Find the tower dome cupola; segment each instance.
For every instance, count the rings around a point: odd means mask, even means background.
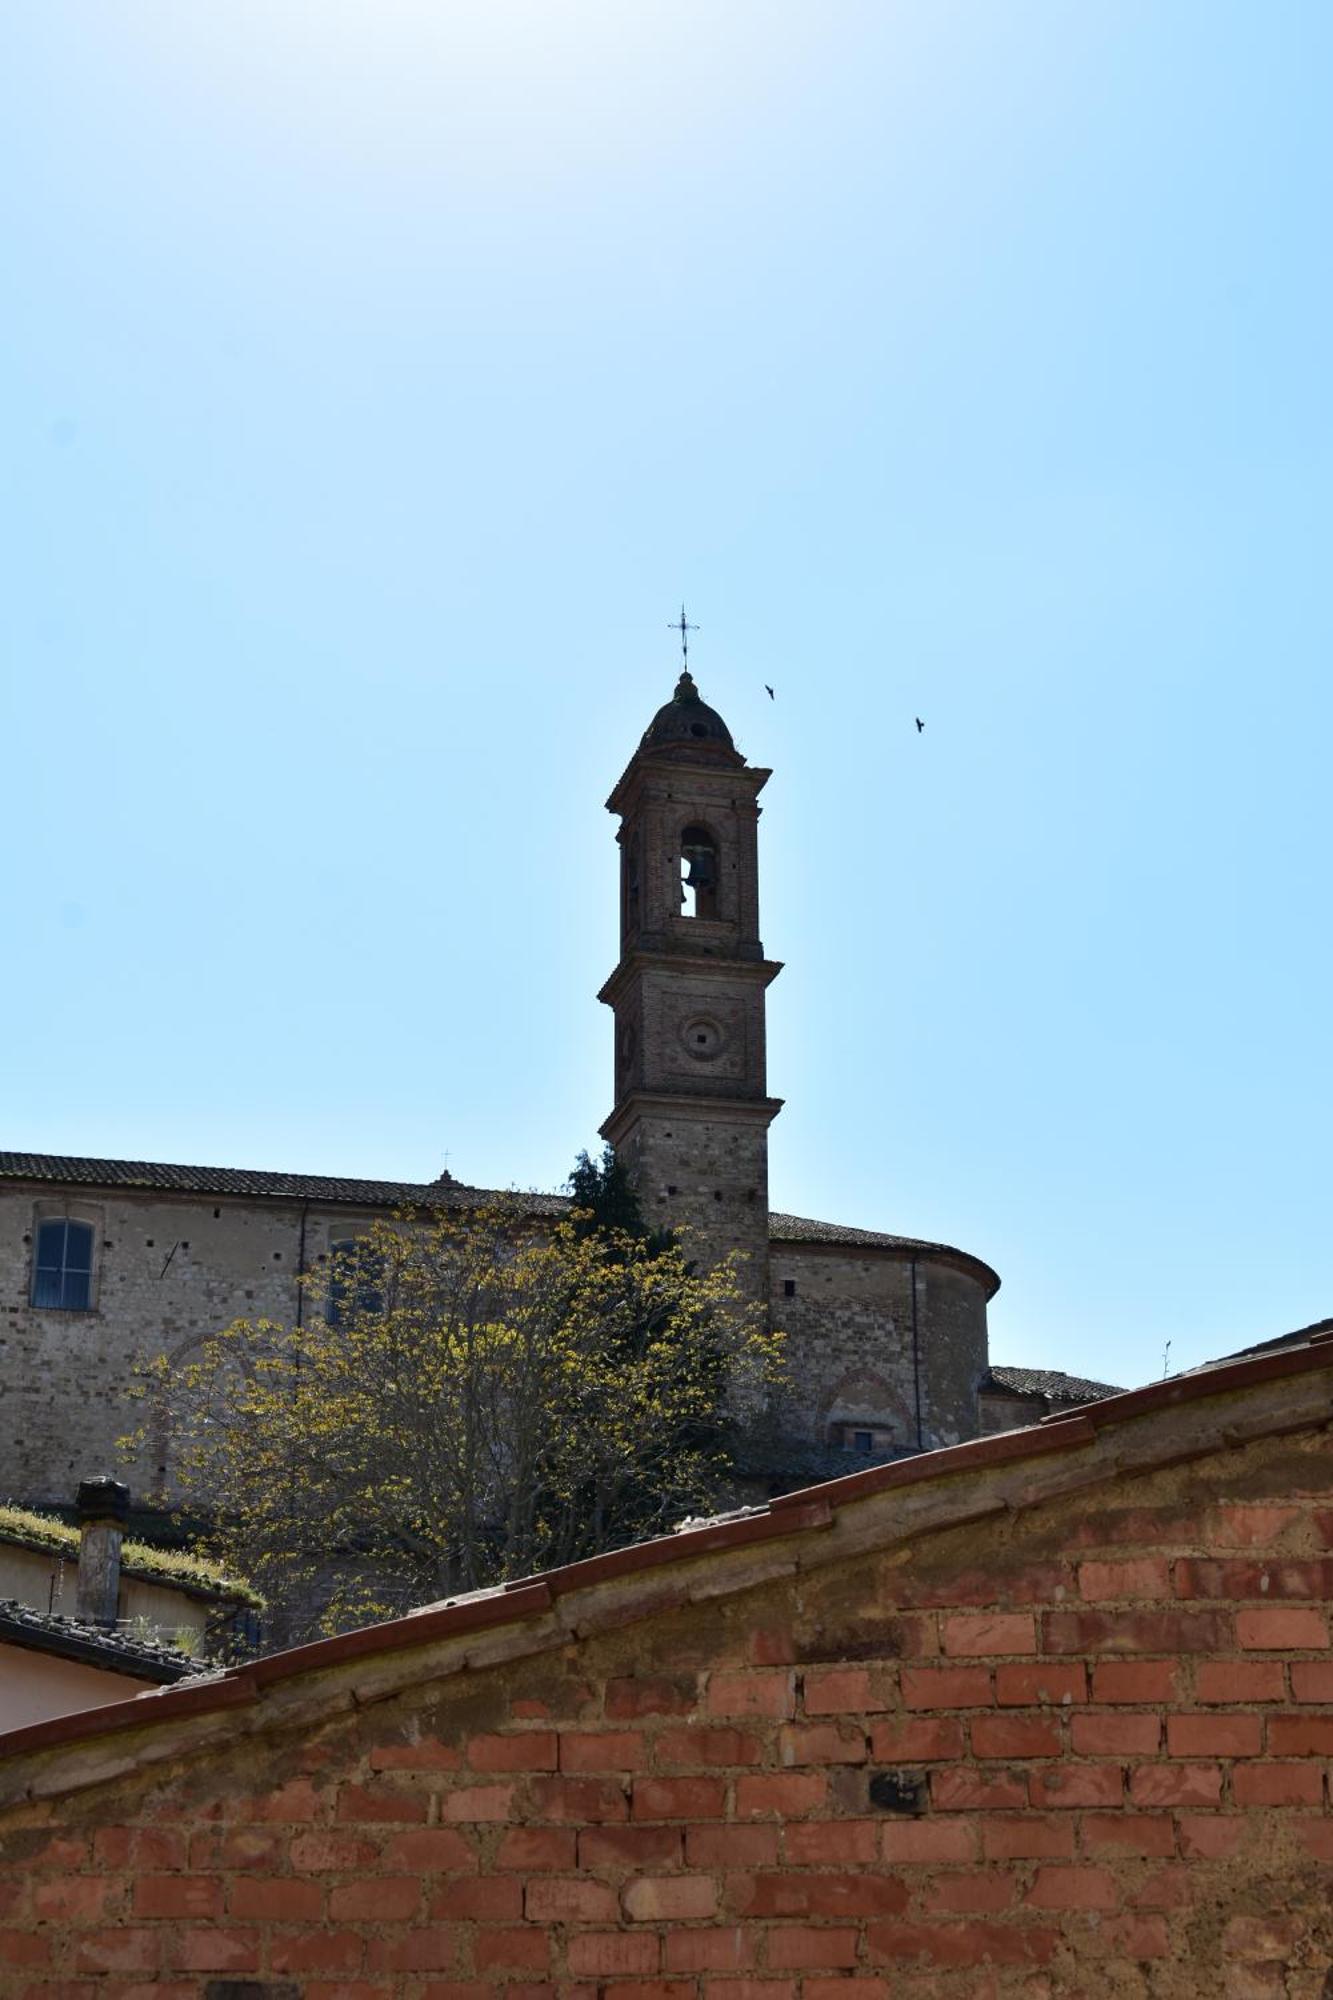
[[[736,751],[730,731],[720,714],[703,701],[687,667],[681,673],[671,701],[659,710],[641,739],[640,749],[645,751],[687,749],[691,752],[720,753],[737,762],[743,762]]]

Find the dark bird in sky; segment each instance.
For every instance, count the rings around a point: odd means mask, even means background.
[[[923,732],[925,726],[922,720],[918,716],[914,719],[918,733]]]
[[[764,684],[770,699],[775,699],[774,689],[767,684]]]

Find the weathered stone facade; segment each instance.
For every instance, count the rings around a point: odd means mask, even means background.
[[[786,1334],[794,1392],[784,1419],[799,1461],[785,1471],[818,1477],[843,1455],[895,1455],[965,1439],[978,1431],[977,1390],[987,1368],[986,1304],[999,1282],[986,1264],[951,1247],[770,1212],[766,1131],[781,1102],[767,1094],[764,994],[781,967],[765,957],[759,929],[758,797],[770,773],[747,765],[687,677],[653,723],[608,803],[620,817],[621,960],[601,993],[615,1015],[615,1107],[603,1130],[634,1173],[649,1217],[690,1235],[706,1258],[740,1250],[752,1285]],[[300,1278],[326,1264],[332,1244],[401,1209],[475,1204],[493,1197],[447,1179],[422,1185],[12,1154],[0,1154],[0,1496],[47,1504],[68,1501],[80,1479],[114,1467],[116,1440],[149,1416],[150,1445],[127,1475],[141,1493],[171,1482],[165,1430],[125,1394],[136,1360],[162,1352],[177,1361],[238,1315],[289,1321],[303,1310]],[[92,1271],[80,1306],[40,1304],[36,1249],[42,1223],[65,1218],[92,1228]],[[559,1213],[561,1199],[535,1198],[535,1212]]]
[[[771,1242],[772,1314],[787,1336],[789,1369],[798,1406],[806,1412],[810,1436],[837,1449],[856,1451],[851,1432],[872,1430],[874,1454],[911,1451],[960,1442],[976,1433],[975,1390],[986,1363],[988,1272],[960,1253],[907,1251],[782,1239]]]
[[[206,1187],[211,1176],[199,1169],[202,1192],[116,1186],[112,1175],[129,1164],[49,1161],[42,1172],[5,1176],[0,1195],[0,1453],[6,1497],[44,1505],[69,1502],[81,1478],[117,1465],[116,1440],[148,1420],[151,1442],[126,1475],[140,1493],[165,1483],[169,1447],[150,1405],[128,1398],[135,1363],[161,1353],[178,1362],[235,1317],[269,1317],[288,1324],[302,1309],[301,1274],[326,1263],[331,1243],[363,1232],[375,1214],[391,1213],[395,1205],[322,1205],[275,1196],[226,1194]],[[43,1309],[32,1304],[35,1235],[39,1222],[58,1214],[93,1223],[94,1249],[89,1309]]]

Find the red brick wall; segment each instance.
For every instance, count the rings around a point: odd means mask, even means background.
[[[623,1631],[353,1708],[344,1688],[321,1729],[181,1760],[0,1820],[0,1992],[41,2000],[495,2000],[895,2000],[914,1995],[1309,1996],[1333,1993],[1333,1678],[1328,1605],[1333,1577],[1333,1481],[1313,1450],[1269,1445],[1180,1478],[935,1536],[912,1550],[860,1555],[718,1604],[683,1605]],[[893,1811],[885,1780],[920,1786],[920,1813]]]

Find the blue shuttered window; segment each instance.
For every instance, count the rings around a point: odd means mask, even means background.
[[[86,1311],[90,1308],[93,1243],[93,1229],[90,1224],[63,1218],[39,1222],[37,1229],[31,1302],[35,1308]]]

